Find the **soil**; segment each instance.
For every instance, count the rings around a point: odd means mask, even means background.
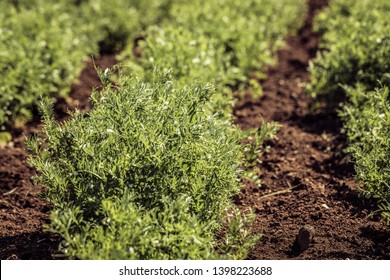
[[[259,175],[262,181],[261,188],[250,181],[244,180],[245,185],[234,201],[243,209],[250,208],[255,209],[256,217],[253,232],[264,234],[260,241],[250,252],[248,259],[390,259],[390,228],[382,223],[377,215],[370,215],[374,209],[371,202],[359,197],[358,184],[355,180],[353,166],[343,152],[345,143],[345,136],[341,133],[342,125],[335,112],[329,112],[325,105],[316,110],[312,109],[313,99],[304,91],[304,84],[309,81],[310,76],[307,70],[309,60],[315,56],[318,49],[319,35],[313,32],[312,26],[313,16],[321,9],[328,4],[328,0],[310,0],[308,14],[303,26],[296,35],[286,38],[286,47],[277,53],[278,63],[269,69],[265,79],[261,82],[264,94],[256,101],[248,94],[237,102],[234,111],[236,123],[244,129],[259,127],[263,121],[276,121],[282,125],[275,139],[266,143],[270,148],[259,157]],[[301,239],[305,241],[304,245],[300,244]]]
[[[261,188],[250,181],[243,180],[244,186],[235,201],[243,209],[254,208],[257,216],[253,228],[254,233],[264,234],[261,240],[249,253],[248,259],[390,259],[389,227],[384,225],[376,215],[372,215],[372,202],[359,198],[353,168],[343,153],[345,139],[340,130],[342,126],[335,113],[330,113],[324,109],[311,110],[312,99],[304,91],[303,86],[310,78],[307,71],[308,61],[315,56],[318,49],[319,36],[312,31],[312,20],[315,13],[327,4],[328,0],[310,0],[308,14],[304,25],[295,36],[286,38],[286,47],[277,53],[278,63],[268,70],[266,78],[261,82],[264,94],[255,101],[249,94],[237,101],[234,111],[236,123],[244,129],[259,127],[263,121],[276,121],[282,124],[276,139],[266,143],[270,148],[259,156],[259,175],[262,181]],[[39,131],[39,123],[35,122],[21,129],[13,130],[13,146],[0,149],[0,259],[57,259],[63,256],[56,250],[61,237],[46,232],[44,228],[49,222],[50,206],[39,198],[42,188],[32,185],[30,178],[36,173],[26,163],[25,134]],[[67,109],[91,110],[91,105],[88,101],[92,88],[100,84],[91,59],[80,74],[79,82],[73,86],[69,99],[59,99],[55,105],[55,114],[60,122],[68,118]],[[111,54],[106,54],[95,60],[95,64],[104,68],[112,66],[116,63],[115,56]]]
[[[26,134],[39,131],[39,121],[35,121],[22,128],[12,130],[13,140],[12,145],[0,150],[0,259],[58,259],[62,256],[57,250],[60,240],[59,236],[46,232],[45,227],[50,221],[49,213],[52,208],[40,198],[42,187],[32,185],[31,178],[36,173],[28,165],[26,160],[27,154],[24,143]],[[66,111],[75,109],[86,110],[92,109],[88,98],[92,92],[92,88],[101,85],[93,64],[103,69],[111,67],[117,63],[114,55],[103,55],[94,61],[89,59],[79,77],[79,81],[72,86],[70,96],[66,99],[58,99],[54,105],[56,118],[61,122],[69,117]]]

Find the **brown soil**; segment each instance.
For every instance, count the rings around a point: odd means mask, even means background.
[[[44,228],[49,222],[49,216],[50,206],[41,199],[38,194],[43,190],[39,187],[33,186],[30,178],[35,174],[34,170],[29,167],[26,160],[27,154],[24,143],[25,139],[24,134],[39,131],[39,123],[34,123],[28,125],[22,129],[13,130],[13,146],[0,149],[0,259],[51,259],[61,257],[56,250],[60,241],[59,236],[45,232]],[[66,99],[58,99],[55,105],[55,114],[60,121],[68,118],[67,109],[73,110],[77,108],[81,110],[87,110],[91,108],[91,104],[88,100],[92,88],[99,85],[100,81],[96,73],[92,59],[89,59],[80,75],[79,82],[72,86],[70,97]],[[114,55],[102,55],[100,58],[96,59],[94,63],[103,69],[113,66],[116,62]]]
[[[286,47],[277,53],[278,63],[268,70],[266,78],[261,82],[264,94],[257,100],[253,100],[249,94],[237,102],[235,109],[236,123],[245,129],[259,127],[263,121],[277,121],[282,125],[276,139],[268,142],[270,149],[258,158],[263,162],[259,166],[262,183],[261,188],[246,180],[245,186],[236,198],[237,204],[243,208],[254,208],[257,216],[254,226],[254,231],[263,234],[262,240],[249,252],[249,259],[390,259],[390,228],[382,224],[377,216],[369,216],[373,209],[370,202],[358,197],[358,185],[354,179],[354,171],[343,152],[345,140],[340,130],[341,124],[335,113],[328,112],[324,109],[311,110],[312,99],[304,92],[303,85],[309,81],[309,74],[307,68],[309,60],[314,57],[317,51],[319,36],[312,31],[313,15],[326,5],[328,0],[310,0],[308,15],[303,26],[296,35],[286,38]],[[306,250],[302,250],[295,238],[303,226],[311,226],[314,236]]]

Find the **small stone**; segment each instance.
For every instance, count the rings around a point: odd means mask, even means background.
[[[326,204],[325,203],[320,205],[326,209],[330,209],[330,207]]]
[[[309,248],[310,244],[312,241],[314,237],[315,232],[314,227],[309,225],[305,225],[300,229],[298,234],[296,238],[297,240],[298,245],[301,251],[303,251]]]

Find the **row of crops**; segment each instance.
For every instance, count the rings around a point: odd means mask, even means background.
[[[379,211],[390,222],[390,96],[389,92],[390,82],[390,22],[388,18],[390,11],[390,2],[385,0],[376,1],[362,0],[333,0],[329,8],[319,15],[316,26],[317,30],[322,34],[322,44],[323,52],[312,64],[310,68],[312,79],[308,89],[314,96],[325,95],[330,104],[341,103],[339,113],[344,122],[349,144],[348,151],[351,155],[355,165],[356,175],[362,185],[361,189],[363,194],[376,200],[379,206]]]
[[[40,0],[12,1],[2,1],[0,55],[1,75],[0,122],[1,130],[19,126],[28,121],[40,110],[44,124],[41,137],[31,136],[26,143],[30,152],[29,162],[38,172],[37,183],[45,186],[44,196],[53,206],[49,230],[62,236],[61,248],[68,257],[86,259],[186,259],[245,258],[248,249],[260,238],[248,232],[252,216],[239,213],[230,200],[240,190],[240,176],[244,175],[245,158],[254,158],[265,137],[274,135],[276,127],[272,124],[265,124],[258,130],[243,132],[231,124],[232,89],[252,85],[253,91],[260,87],[246,77],[255,75],[261,77],[265,67],[272,62],[275,51],[283,45],[283,37],[300,26],[306,9],[304,0],[287,1],[253,0],[244,2],[235,0],[157,1],[118,0],[114,1],[65,0],[53,2]],[[103,69],[98,71],[104,87],[92,94],[93,110],[89,112],[75,112],[70,120],[60,125],[54,120],[49,98],[67,94],[87,55],[120,51],[120,69]],[[133,54],[133,39],[145,38],[139,42],[140,57]],[[242,146],[241,139],[252,134],[252,141]]]
[[[84,61],[91,54],[96,55],[101,51],[108,51],[115,52],[122,48],[147,26],[159,20],[165,12],[171,1],[146,0],[140,1],[117,0],[108,2],[101,0],[67,0],[55,1],[33,0],[2,0],[0,4],[0,70],[2,74],[0,78],[0,131],[5,130],[10,127],[21,126],[32,118],[37,111],[37,104],[41,97],[65,96],[69,93],[70,87],[81,70]]]
[[[62,236],[61,248],[68,257],[84,259],[184,259],[245,258],[247,251],[260,238],[250,233],[252,214],[241,214],[232,203],[230,198],[240,190],[240,177],[249,176],[265,138],[275,135],[277,125],[265,123],[257,130],[243,132],[232,124],[233,91],[243,89],[261,93],[260,86],[248,77],[263,77],[265,68],[273,62],[275,51],[283,46],[283,38],[301,25],[306,9],[306,0],[214,0],[141,0],[66,0],[54,1],[32,0],[5,0],[0,3],[0,126],[0,135],[7,135],[10,128],[21,126],[38,114],[43,115],[43,136],[31,136],[26,143],[30,152],[29,162],[38,172],[37,183],[45,186],[44,196],[53,206],[49,230]],[[388,1],[348,0],[333,0],[330,7],[318,16],[316,27],[323,37],[322,46],[323,52],[310,66],[312,77],[308,90],[315,96],[326,95],[330,104],[343,102],[340,112],[349,138],[349,150],[355,162],[357,176],[364,186],[364,193],[377,199],[383,215],[390,219],[390,144],[389,75],[390,27],[386,17],[390,9]],[[88,55],[98,55],[105,52],[119,53],[120,66],[110,69],[97,70],[104,86],[92,94],[93,109],[89,112],[74,112],[70,120],[58,125],[53,117],[51,99],[68,94]],[[133,42],[138,37],[136,55]]]

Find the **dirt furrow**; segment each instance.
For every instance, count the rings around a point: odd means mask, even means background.
[[[354,179],[354,169],[343,152],[345,140],[341,131],[341,124],[336,114],[322,109],[311,110],[313,101],[304,90],[304,85],[310,78],[307,69],[309,61],[316,55],[320,36],[313,31],[312,24],[314,15],[328,4],[328,0],[309,0],[308,5],[308,13],[303,26],[296,35],[286,38],[286,47],[277,53],[278,59],[276,65],[270,68],[265,79],[261,81],[264,93],[258,100],[254,100],[248,95],[237,102],[234,111],[236,123],[244,129],[259,127],[263,121],[278,121],[282,125],[276,139],[268,142],[270,149],[258,157],[263,161],[260,165],[262,185],[260,188],[251,182],[245,181],[245,185],[235,202],[241,207],[255,209],[257,216],[253,230],[264,235],[256,247],[252,249],[249,255],[251,259],[390,259],[390,249],[389,228],[381,223],[379,217],[370,215],[372,211],[371,204],[358,196],[358,185]],[[300,229],[305,226],[312,227],[311,236],[315,236],[310,243],[308,249],[304,250],[297,244],[296,237]]]

